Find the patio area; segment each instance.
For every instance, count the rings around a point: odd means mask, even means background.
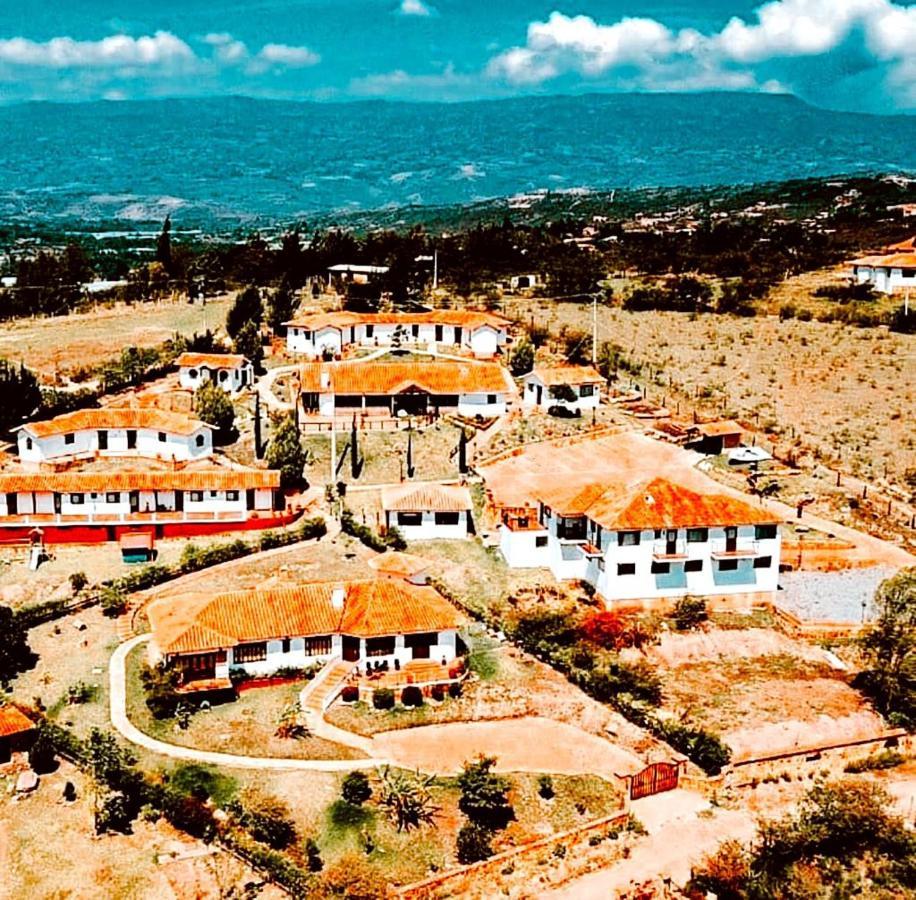
[[[417,685],[426,695],[435,686],[447,686],[461,681],[467,676],[467,669],[462,660],[456,659],[444,665],[439,661],[424,659],[416,659],[403,664],[399,670],[393,667],[376,669],[367,674],[363,663],[347,677],[346,685],[358,687],[360,700],[370,700],[374,691],[382,688],[389,689],[396,693],[409,685]]]

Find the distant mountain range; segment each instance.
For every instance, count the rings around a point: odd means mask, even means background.
[[[372,102],[317,104],[232,98],[72,104],[29,104],[0,108],[0,223],[20,222],[58,227],[139,227],[159,222],[170,212],[176,227],[222,230],[308,218],[325,220],[348,212],[406,206],[459,204],[530,191],[745,184],[829,175],[916,170],[916,116],[881,117],[823,110],[786,96],[712,93],[562,96],[455,104]]]

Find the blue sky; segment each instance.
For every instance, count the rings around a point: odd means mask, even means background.
[[[916,111],[916,6],[887,0],[773,0],[764,4],[735,0],[695,0],[691,4],[659,0],[553,0],[544,3],[509,0],[160,0],[154,3],[120,0],[23,0],[0,6],[0,101],[123,99],[230,94],[297,99],[340,100],[372,98],[436,100],[466,100],[542,93],[719,89],[793,93],[816,105],[873,112]]]

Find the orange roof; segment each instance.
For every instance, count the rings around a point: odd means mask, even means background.
[[[122,550],[146,549],[151,550],[154,546],[154,535],[150,532],[128,532],[121,535],[119,539],[119,545]]]
[[[873,255],[860,258],[853,260],[851,265],[856,266],[862,266],[876,268],[916,268],[916,253],[912,252],[903,252],[883,255]]]
[[[465,327],[471,329],[487,326],[499,329],[504,328],[509,324],[509,320],[499,315],[485,310],[468,310],[443,309],[412,313],[396,312],[364,313],[340,311],[304,313],[285,324],[312,330],[319,330],[327,327],[339,329],[362,324],[366,325],[401,324],[407,326],[417,324],[426,324]]]
[[[194,470],[164,471],[140,470],[121,470],[106,472],[86,472],[18,473],[0,472],[0,491],[10,493],[33,492],[73,492],[77,493],[142,490],[241,490],[260,488],[278,488],[280,484],[279,470],[263,469],[231,469],[214,467]]]
[[[634,487],[594,485],[568,492],[564,502],[562,489],[553,493],[553,502],[547,499],[550,494],[544,493],[542,501],[564,516],[585,516],[603,527],[614,530],[662,529],[680,527],[709,527],[730,525],[777,524],[780,520],[778,516],[767,510],[726,494],[702,494],[662,478],[657,478]]]
[[[244,642],[339,633],[360,637],[375,637],[456,629],[466,623],[466,618],[433,588],[383,579],[372,579],[345,583],[325,582],[306,583],[294,588],[235,592],[213,595],[193,595],[159,600],[150,605],[148,613],[157,647],[165,654],[189,653],[228,648]],[[344,589],[343,609],[333,607],[332,594],[336,588]]]
[[[190,435],[202,428],[214,427],[188,416],[153,408],[120,408],[106,407],[97,409],[83,409],[61,415],[48,420],[30,423],[20,427],[30,435],[38,438],[84,430],[109,429],[148,429],[183,435]]]
[[[900,252],[909,253],[916,252],[916,235],[900,242],[888,246],[884,249],[888,253]],[[907,206],[912,206],[912,204],[908,204]]]
[[[387,511],[398,511],[411,512],[426,511],[449,512],[471,510],[473,506],[470,493],[467,487],[454,485],[424,484],[406,484],[401,486],[383,488],[381,494],[382,508]]]
[[[427,570],[430,566],[430,561],[412,554],[396,551],[386,551],[368,560],[368,566],[378,572],[407,578]]]
[[[707,437],[712,437],[738,434],[743,433],[744,430],[741,425],[732,420],[717,421],[699,424],[696,426],[699,433]]]
[[[25,732],[34,729],[36,726],[30,719],[15,706],[7,705],[0,705],[0,738],[7,737]]]
[[[530,375],[535,377],[544,385],[548,387],[566,384],[570,385],[604,383],[606,381],[597,370],[590,366],[571,366],[539,367],[534,368]]]
[[[332,393],[346,395],[390,395],[400,393],[410,388],[417,388],[435,395],[467,393],[506,393],[509,389],[509,376],[498,363],[482,362],[437,361],[433,362],[399,361],[361,363],[357,362],[307,363],[300,368],[302,391],[314,393]]]
[[[244,356],[235,354],[184,352],[175,361],[179,367],[194,367],[207,366],[212,368],[233,369],[244,365],[247,361]]]

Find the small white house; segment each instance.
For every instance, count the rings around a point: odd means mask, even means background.
[[[523,377],[523,404],[547,410],[553,407],[561,407],[571,411],[581,411],[598,407],[600,402],[601,388],[605,381],[598,371],[588,366],[570,366],[551,367],[541,366],[534,369]]]
[[[852,261],[853,276],[857,284],[869,283],[877,292],[888,294],[916,288],[916,252],[902,252],[883,255],[865,257]]]
[[[302,404],[306,411],[328,418],[356,415],[375,415],[388,416],[411,415],[423,416],[451,410],[468,417],[493,418],[506,414],[508,398],[515,391],[510,376],[500,365],[490,362],[441,360],[429,362],[403,361],[388,362],[358,362],[308,363],[299,368]]]
[[[458,632],[467,619],[432,587],[383,578],[340,583],[328,582],[305,583],[294,587],[216,594],[201,594],[158,600],[147,608],[153,635],[149,650],[151,661],[165,660],[181,669],[184,690],[205,690],[229,686],[229,674],[234,670],[253,675],[268,675],[282,668],[304,668],[338,658],[356,664],[367,661],[403,666],[414,660],[453,661],[459,653]]]
[[[381,502],[385,517],[386,528],[397,527],[406,540],[464,539],[473,534],[474,528],[472,512],[473,506],[469,490],[466,486],[430,484],[407,484],[382,489]]]
[[[511,291],[530,290],[544,285],[543,277],[536,273],[512,275],[509,280],[509,286]]]
[[[547,487],[538,493],[538,510],[518,510],[506,514],[500,527],[500,548],[509,566],[521,568],[548,567],[558,580],[576,579],[588,582],[607,601],[667,597],[725,595],[777,591],[780,555],[779,518],[766,509],[724,494],[703,494],[660,478],[636,486],[595,484],[578,487]]]
[[[80,410],[43,421],[29,423],[18,428],[17,440],[19,457],[25,463],[41,464],[46,462],[99,457],[141,457],[188,461],[210,457],[213,451],[213,427],[190,417],[153,408],[108,408]]]
[[[329,287],[336,281],[341,283],[366,284],[388,273],[389,267],[383,266],[360,264],[336,264],[328,267],[328,281]]]
[[[287,323],[287,349],[290,353],[305,354],[312,358],[339,356],[344,349],[352,345],[375,347],[393,346],[433,348],[443,345],[469,350],[478,358],[491,358],[503,350],[508,340],[509,321],[501,316],[484,310],[441,310],[411,313],[362,313],[342,311],[304,314]]]
[[[194,391],[207,381],[211,381],[229,393],[237,393],[254,382],[254,374],[253,365],[243,356],[236,354],[228,354],[185,352],[175,361],[179,368],[179,382],[182,387]]]

